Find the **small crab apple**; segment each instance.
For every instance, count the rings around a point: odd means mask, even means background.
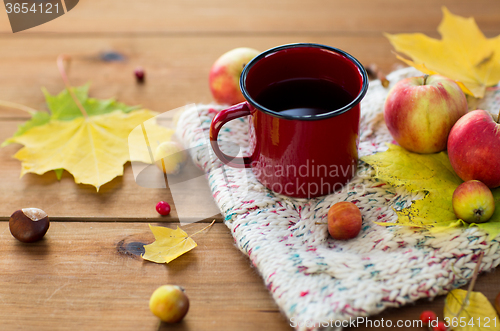
[[[457,217],[468,223],[484,223],[490,219],[495,209],[495,202],[491,191],[483,182],[476,180],[470,180],[459,185],[455,190],[452,197],[452,201],[453,209]]]
[[[352,239],[358,235],[362,226],[362,216],[358,207],[351,202],[343,201],[335,204],[329,209],[327,219],[328,217],[328,231],[332,237],[332,238],[340,240]]]
[[[152,313],[165,323],[175,323],[181,321],[187,313],[189,309],[189,300],[183,289],[181,287],[174,285],[163,285],[155,290],[150,299],[149,303],[149,307]]]

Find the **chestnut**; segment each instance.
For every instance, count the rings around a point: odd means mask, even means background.
[[[13,236],[20,241],[26,243],[32,243],[41,240],[47,231],[50,224],[48,216],[43,210],[36,208],[26,208],[15,211],[11,216],[9,222],[10,231]]]

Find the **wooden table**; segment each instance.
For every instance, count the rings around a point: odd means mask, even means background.
[[[20,146],[10,145],[0,150],[0,330],[291,330],[289,323],[273,301],[258,273],[246,257],[235,248],[232,237],[218,215],[216,224],[208,231],[195,237],[199,247],[166,265],[145,262],[138,255],[138,243],[153,242],[147,223],[160,223],[170,227],[176,227],[177,215],[175,207],[169,217],[160,217],[153,208],[160,199],[173,203],[169,190],[142,188],[135,183],[130,166],[125,167],[125,175],[103,186],[98,194],[92,187],[75,184],[67,172],[59,182],[52,172],[41,176],[29,174],[19,179],[20,163],[12,157]],[[92,82],[91,95],[100,98],[114,97],[128,104],[140,104],[161,113],[189,103],[211,103],[207,79],[210,67],[218,56],[235,47],[246,46],[264,50],[280,44],[295,42],[315,42],[331,45],[348,51],[365,64],[375,63],[387,73],[399,65],[383,32],[422,32],[435,37],[443,3],[455,14],[475,17],[481,29],[490,37],[500,33],[500,2],[484,1],[448,0],[438,4],[432,0],[410,1],[388,0],[352,1],[302,0],[179,0],[175,1],[133,0],[82,0],[71,12],[55,20],[35,28],[15,34],[11,32],[6,13],[0,10],[0,99],[39,109],[46,109],[40,88],[44,85],[52,94],[61,91],[64,86],[55,64],[56,57],[63,52],[71,56],[70,80],[76,85]],[[185,287],[191,301],[191,310],[182,323],[171,326],[160,324],[148,309],[148,300],[155,288],[168,282]],[[29,245],[21,244],[12,237],[8,228],[8,218],[14,210],[35,206],[46,211],[53,220],[44,241]],[[425,309],[432,309],[442,317],[443,296],[431,302],[424,300],[413,306],[388,310],[372,319],[413,320]],[[15,109],[1,108],[0,113],[0,142],[12,135],[18,125],[28,118],[27,114]],[[480,276],[476,288],[492,300],[500,290],[499,275],[495,272]],[[212,220],[206,214],[205,205],[185,200],[192,205],[191,217],[206,220],[183,227],[189,234],[199,230]],[[120,62],[103,62],[100,54],[110,51],[118,52],[126,58]],[[147,79],[143,86],[135,82],[133,71],[139,65],[145,67]]]

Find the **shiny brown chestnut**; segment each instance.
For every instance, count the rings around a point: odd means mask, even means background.
[[[25,208],[15,211],[11,216],[9,222],[10,231],[13,236],[20,241],[26,243],[30,243],[38,241],[42,239],[49,228],[50,222],[47,214],[43,210],[36,208]]]

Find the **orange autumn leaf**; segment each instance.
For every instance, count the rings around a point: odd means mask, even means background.
[[[452,14],[443,6],[443,19],[438,27],[438,31],[442,38],[438,40],[427,36],[421,33],[403,34],[385,34],[397,52],[403,53],[411,58],[411,60],[396,56],[407,64],[427,74],[441,74],[454,80],[460,85],[464,92],[480,99],[484,96],[486,87],[496,85],[500,80],[500,35],[493,38],[486,38],[476,24],[473,18],[465,18]]]

